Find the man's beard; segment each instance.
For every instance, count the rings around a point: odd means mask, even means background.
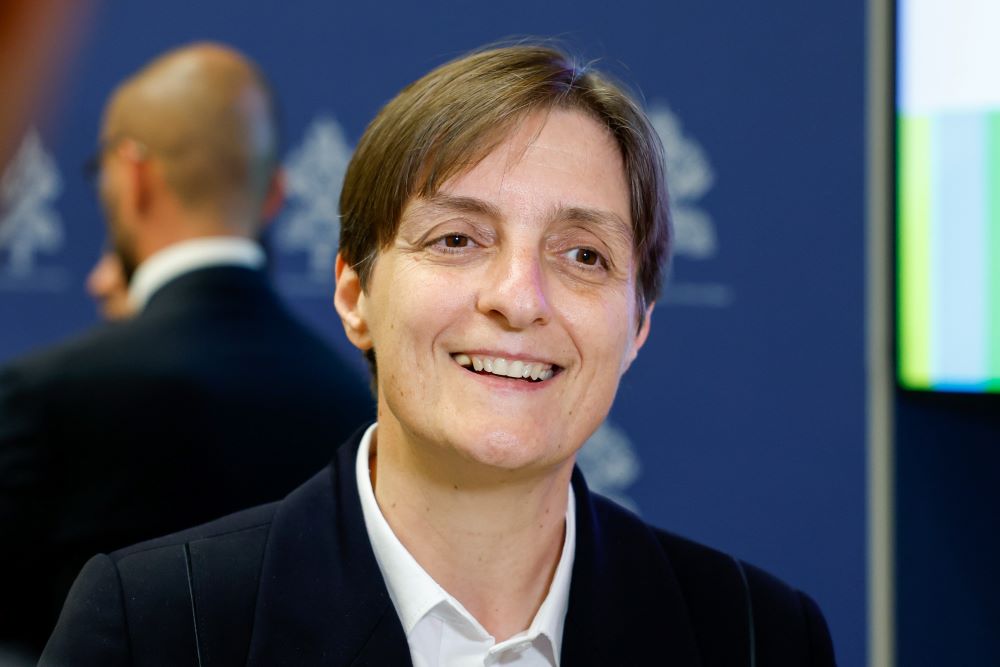
[[[111,249],[118,256],[126,285],[130,284],[133,275],[139,264],[134,249],[134,244],[130,235],[122,231],[120,225],[115,224],[109,215],[108,225],[111,238]]]
[[[123,226],[118,220],[113,208],[113,203],[105,198],[102,203],[106,219],[111,248],[119,258],[126,285],[130,284],[133,275],[139,264],[134,248],[134,240],[128,232],[124,231]]]
[[[126,284],[130,284],[133,275],[138,266],[138,262],[132,249],[130,244],[122,242],[122,239],[116,238],[113,244],[113,251],[118,255],[121,265],[123,274]]]

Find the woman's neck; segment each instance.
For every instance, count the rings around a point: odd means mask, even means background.
[[[478,470],[476,465],[437,449],[427,458],[427,448],[413,448],[386,433],[375,432],[372,443],[370,466],[373,488],[381,511],[398,539],[435,581],[460,602],[499,642],[527,628],[548,592],[563,547],[568,490],[572,459],[551,470],[527,476],[508,471]]]

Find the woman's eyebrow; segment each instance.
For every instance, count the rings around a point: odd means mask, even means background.
[[[452,195],[441,193],[419,199],[415,204],[418,212],[430,214],[441,213],[452,213],[456,212],[479,215],[497,220],[501,219],[502,215],[498,207],[491,203],[474,197]]]
[[[558,222],[573,222],[580,223],[584,226],[607,231],[627,245],[631,245],[633,238],[633,231],[631,226],[617,214],[607,210],[584,207],[571,206],[558,208],[553,216],[554,220]]]

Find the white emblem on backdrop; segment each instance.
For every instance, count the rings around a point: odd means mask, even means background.
[[[683,133],[679,118],[668,108],[661,106],[650,111],[649,118],[664,144],[666,153],[666,167],[675,235],[675,254],[702,260],[714,256],[717,251],[717,240],[713,222],[709,214],[698,206],[698,200],[710,190],[714,182],[714,173],[703,148],[699,143]]]
[[[54,159],[44,148],[39,133],[33,129],[26,136],[0,178],[0,287],[34,289],[61,288],[65,280],[62,270],[41,270],[37,265],[38,254],[55,254],[64,244],[63,223],[54,206],[55,201],[62,191],[62,181]]]
[[[304,294],[328,294],[332,283],[334,260],[337,252],[340,228],[338,203],[343,181],[353,150],[341,126],[331,115],[320,115],[309,125],[301,143],[291,152],[285,162],[287,205],[275,231],[275,247],[282,253],[305,252],[307,261],[304,273],[297,275],[281,275],[282,283],[293,292]]]
[[[699,261],[715,258],[718,252],[718,239],[715,222],[699,201],[711,190],[715,180],[714,172],[705,149],[697,140],[685,133],[679,117],[666,105],[656,103],[648,110],[648,117],[663,143],[666,156],[666,173],[674,231],[674,252],[676,257]],[[676,275],[668,283],[663,298],[666,303],[721,307],[728,305],[732,299],[731,289],[725,284],[684,282],[684,275]]]
[[[638,511],[635,503],[628,495],[628,490],[640,475],[640,462],[632,444],[624,431],[606,420],[585,443],[578,454],[577,463],[584,474],[589,488],[610,498],[632,511]]]

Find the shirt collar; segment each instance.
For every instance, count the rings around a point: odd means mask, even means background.
[[[248,239],[236,237],[208,237],[183,241],[169,246],[146,259],[136,270],[131,279],[128,294],[129,301],[137,311],[141,311],[149,301],[153,294],[173,279],[193,270],[215,266],[239,266],[256,269],[266,263],[263,251],[257,243]]]
[[[377,427],[377,422],[367,429],[360,442],[356,462],[356,476],[365,525],[378,564],[404,630],[408,637],[419,622],[442,604],[461,615],[484,634],[489,635],[481,625],[459,602],[439,585],[417,562],[395,535],[378,506],[371,483],[369,467],[369,455],[372,438]],[[565,537],[559,561],[548,592],[528,629],[503,642],[497,643],[497,647],[526,637],[547,636],[558,666],[565,618],[567,612],[571,578],[575,553],[575,498],[571,485],[568,490]]]

